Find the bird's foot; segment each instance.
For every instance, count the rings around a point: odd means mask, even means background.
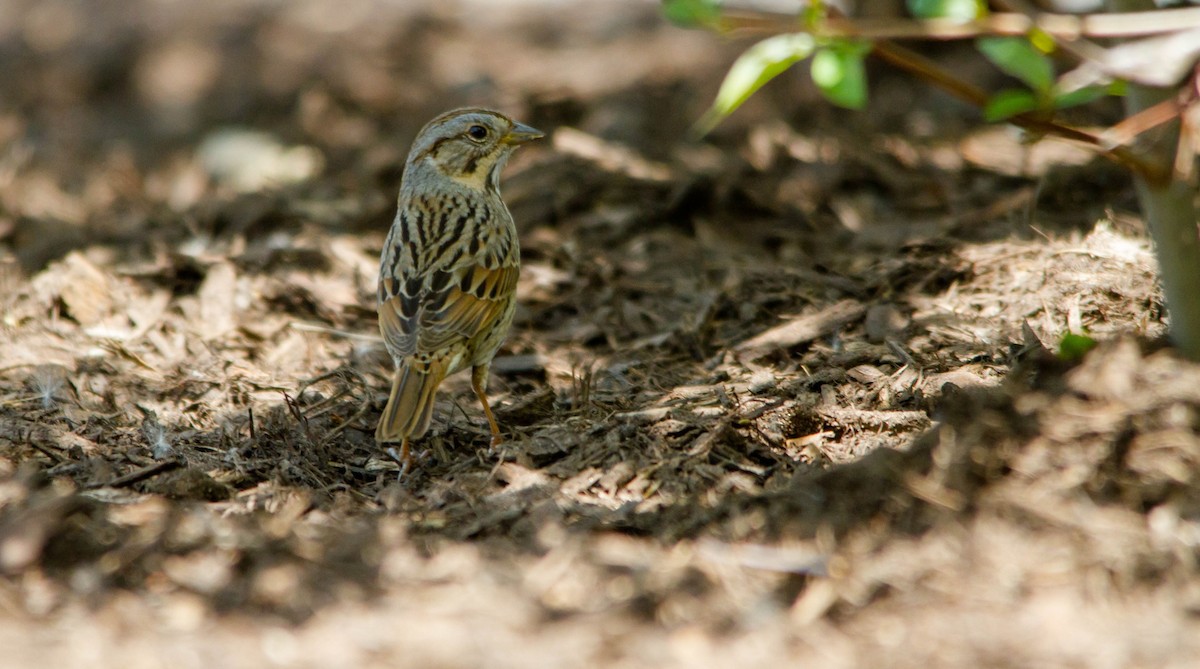
[[[409,471],[412,467],[413,457],[411,453],[400,454],[394,447],[388,447],[385,452],[395,461],[400,465],[399,472],[397,476],[397,482],[403,484]]]
[[[490,457],[494,457],[498,455],[498,448],[504,441],[500,434],[493,434],[489,443],[487,454]]]

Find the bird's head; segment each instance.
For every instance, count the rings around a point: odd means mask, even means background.
[[[513,120],[499,112],[483,109],[470,108],[449,111],[433,119],[419,132],[408,157],[406,172],[419,166],[428,166],[445,176],[470,188],[498,190],[500,172],[510,154],[517,146],[543,136],[541,131]]]

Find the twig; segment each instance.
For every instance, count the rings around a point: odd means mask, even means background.
[[[300,409],[297,400],[284,391],[283,396],[289,412],[293,417],[302,427],[307,441],[310,446],[315,444],[307,418]]]
[[[997,13],[971,21],[948,19],[875,19],[830,17],[821,22],[818,34],[823,37],[837,38],[955,40],[971,39],[982,36],[1021,36],[1037,29],[1059,39],[1131,37],[1171,33],[1200,26],[1200,8],[1180,8],[1141,12],[1115,13],[1084,16],[1042,13],[1028,15],[1021,13]],[[731,10],[721,17],[718,27],[724,31],[747,33],[773,34],[803,30],[802,23],[793,15],[757,12],[749,10]]]
[[[309,412],[306,416],[310,419],[319,417],[333,408],[334,402],[349,392],[344,388],[332,395],[307,408]],[[342,367],[335,370],[307,380],[302,383],[296,393],[297,400],[302,400],[305,392],[311,387],[320,382],[333,378],[345,379],[342,372],[349,369]]]
[[[873,54],[981,109],[985,107],[990,97],[987,91],[959,78],[933,61],[888,40],[905,39],[961,39],[999,35],[1025,35],[1038,28],[1064,42],[1078,41],[1081,52],[1095,51],[1081,37],[1112,37],[1172,33],[1200,26],[1200,8],[1192,8],[1082,16],[1016,12],[995,14],[973,21],[966,22],[948,19],[913,20],[893,19],[878,20],[845,18],[832,9],[814,24],[806,25],[795,15],[732,8],[725,11],[716,27],[720,29],[773,34],[805,31],[822,38],[857,38],[873,40]],[[1010,117],[1007,121],[1032,132],[1081,142],[1095,147],[1105,156],[1123,165],[1152,184],[1161,186],[1170,182],[1171,172],[1140,157],[1123,145],[1114,146],[1109,138],[1061,124],[1041,113],[1031,112]]]
[[[342,367],[338,369],[305,381],[297,391],[296,398],[302,398],[307,389],[319,382],[335,377],[347,382],[352,376],[363,390],[363,399],[360,403],[359,409],[349,418],[336,427],[327,432],[316,444],[322,446],[329,443],[346,429],[365,415],[371,407],[370,387],[365,378],[358,371],[348,367]],[[302,422],[307,432],[309,428],[309,420],[320,416],[334,409],[335,401],[351,393],[350,388],[343,388],[330,397],[308,409],[314,413],[303,415]],[[294,409],[289,403],[289,409],[299,418],[299,410],[298,403]],[[308,441],[313,442],[310,432]]]
[[[1172,98],[1158,103],[1131,115],[1104,131],[1101,136],[1103,140],[1113,145],[1129,145],[1136,137],[1153,128],[1179,118],[1183,108],[1178,99]]]
[[[784,405],[787,400],[781,399],[777,399],[773,401],[763,403],[737,416],[737,419],[741,421],[751,421],[760,417],[766,413]]]
[[[907,350],[891,337],[884,340],[887,348],[903,360],[907,366],[919,372],[921,367]]]
[[[351,332],[325,326],[297,321],[292,321],[289,326],[295,330],[328,334],[337,337],[348,339],[354,339],[379,344],[383,344],[383,338],[378,335],[373,335]]]
[[[815,313],[802,315],[782,324],[769,329],[735,347],[735,351],[740,359],[755,359],[776,350],[794,347],[821,337],[862,317],[865,312],[865,307],[862,303],[851,300],[846,300],[826,307]]]
[[[61,456],[49,450],[45,447],[32,440],[28,442],[31,447],[40,452],[48,457],[56,464],[62,463],[63,459]]]
[[[107,487],[114,488],[126,487],[157,475],[177,468],[183,465],[184,461],[179,458],[172,458],[143,467],[127,474],[116,478],[106,483],[97,483],[86,485],[84,489],[94,489]]]
[[[1151,183],[1161,184],[1169,181],[1170,176],[1166,171],[1136,155],[1125,146],[1112,146],[1110,141],[1103,136],[1061,124],[1033,113],[1024,113],[1006,120],[1029,131],[1076,141],[1093,146],[1107,157],[1125,166]],[[881,40],[874,45],[874,53],[885,60],[977,107],[985,107],[989,96],[986,91],[957,77],[928,58],[892,42]]]
[[[1081,36],[1059,39],[1056,43],[1057,47],[1063,51],[1072,55],[1080,61],[1098,61],[1103,59],[1104,49],[1096,43]],[[1034,21],[1039,14],[1038,7],[1027,0],[991,0],[998,9],[1002,9],[1021,14]]]
[[[350,417],[324,435],[321,440],[320,445],[324,445],[330,443],[335,437],[339,435],[351,425],[355,423],[367,413],[371,409],[372,403],[371,395],[369,385],[363,376],[353,369],[346,369],[345,371],[353,375],[358,381],[360,385],[364,390],[363,397],[358,410]]]

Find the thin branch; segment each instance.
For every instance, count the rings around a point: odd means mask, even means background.
[[[1071,39],[1059,39],[1056,43],[1057,48],[1073,56],[1081,62],[1098,62],[1103,60],[1105,50],[1098,44],[1082,36],[1077,36]],[[1027,0],[990,0],[999,9],[1021,14],[1035,21],[1039,13],[1038,7]]]
[[[94,489],[107,487],[116,488],[126,487],[160,474],[183,466],[185,462],[178,458],[172,458],[143,467],[104,483],[88,484],[84,489]]]
[[[818,35],[836,38],[954,40],[1001,35],[1021,36],[1037,29],[1061,40],[1072,40],[1083,37],[1096,38],[1131,37],[1171,33],[1200,27],[1200,8],[1179,8],[1152,11],[1080,16],[1063,14],[1047,14],[997,13],[971,21],[948,19],[884,19],[827,17],[822,23]],[[718,27],[728,32],[770,34],[803,30],[803,25],[796,16],[730,9],[720,20]]]
[[[1019,12],[995,14],[977,21],[930,20],[910,21],[895,19],[878,20],[845,18],[832,10],[814,26],[806,27],[798,16],[742,9],[728,8],[719,21],[719,28],[757,32],[807,32],[829,38],[870,38],[875,55],[976,107],[983,109],[991,96],[987,91],[960,78],[931,60],[892,41],[899,38],[956,39],[987,35],[1007,34],[1022,35],[1036,27],[1063,40],[1078,39],[1081,35],[1094,36],[1135,35],[1177,31],[1200,25],[1200,8],[1083,16],[1044,14],[1027,15]],[[1170,180],[1170,173],[1137,155],[1122,144],[1114,145],[1111,138],[1064,125],[1038,111],[1012,116],[1006,121],[1032,132],[1080,142],[1095,147],[1107,157],[1125,166],[1152,184],[1164,184]],[[1094,46],[1082,40],[1078,42],[1084,51]]]
[[[963,101],[980,108],[985,106],[990,96],[987,91],[954,75],[930,59],[915,52],[891,42],[881,41],[874,45],[874,54],[900,68],[942,89]]]
[[[1152,183],[1164,183],[1170,179],[1170,175],[1137,155],[1124,146],[1113,146],[1109,138],[1065,125],[1032,113],[1027,113],[1008,118],[1008,122],[1033,132],[1081,142],[1095,147],[1107,157],[1127,167]],[[974,106],[981,108],[985,106],[989,97],[986,91],[956,76],[928,58],[892,42],[881,40],[875,43],[873,53],[902,69],[940,88]]]
[[[1177,99],[1171,98],[1144,109],[1126,118],[1109,128],[1101,135],[1102,139],[1110,145],[1127,145],[1133,142],[1136,137],[1153,128],[1179,118],[1183,108]]]
[[[364,341],[382,345],[383,339],[380,335],[367,334],[347,331],[316,324],[297,321],[293,321],[289,324],[291,328],[299,331],[328,334],[335,337]]]

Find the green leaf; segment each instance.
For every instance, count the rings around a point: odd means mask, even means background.
[[[988,37],[977,39],[976,44],[981,53],[1004,72],[1019,79],[1036,91],[1046,93],[1052,88],[1054,81],[1054,69],[1052,61],[1043,53],[1034,47],[1028,39],[1023,37]]]
[[[997,93],[990,98],[985,106],[983,111],[985,119],[990,122],[1001,121],[1023,113],[1039,109],[1041,105],[1037,96],[1032,91],[1017,89],[1007,89]]]
[[[1056,93],[1053,99],[1053,107],[1057,109],[1063,109],[1083,105],[1107,96],[1125,96],[1127,88],[1127,82],[1123,80],[1115,80],[1106,84],[1089,86],[1065,93]]]
[[[1032,46],[1040,52],[1044,54],[1051,54],[1057,47],[1055,39],[1052,35],[1041,29],[1037,28],[1032,28],[1027,35]]]
[[[1067,361],[1076,361],[1080,359],[1097,345],[1097,341],[1089,336],[1075,333],[1067,332],[1062,337],[1060,341],[1058,355],[1060,359]]]
[[[862,109],[867,103],[867,84],[864,59],[870,47],[857,43],[843,43],[821,49],[814,55],[811,65],[811,76],[826,98],[837,105],[851,109]]]
[[[777,35],[766,39],[752,46],[734,62],[722,83],[712,106],[697,123],[693,130],[698,135],[705,135],[742,104],[751,95],[769,81],[812,53],[815,41],[811,35],[800,33]]]
[[[804,5],[800,13],[801,24],[805,27],[808,32],[815,32],[826,18],[828,18],[829,10],[828,3],[824,0],[811,0],[808,2],[800,4]]]
[[[1086,104],[1106,96],[1110,95],[1110,86],[1104,85],[1102,86],[1089,86],[1065,93],[1058,94],[1054,97],[1053,104],[1054,108],[1059,109],[1064,109]]]
[[[674,24],[684,27],[708,26],[714,24],[720,16],[720,0],[663,0],[662,11],[666,18]]]
[[[909,12],[912,16],[922,19],[933,19],[938,18],[968,21],[981,17],[986,14],[986,6],[979,0],[907,0],[906,4]]]

